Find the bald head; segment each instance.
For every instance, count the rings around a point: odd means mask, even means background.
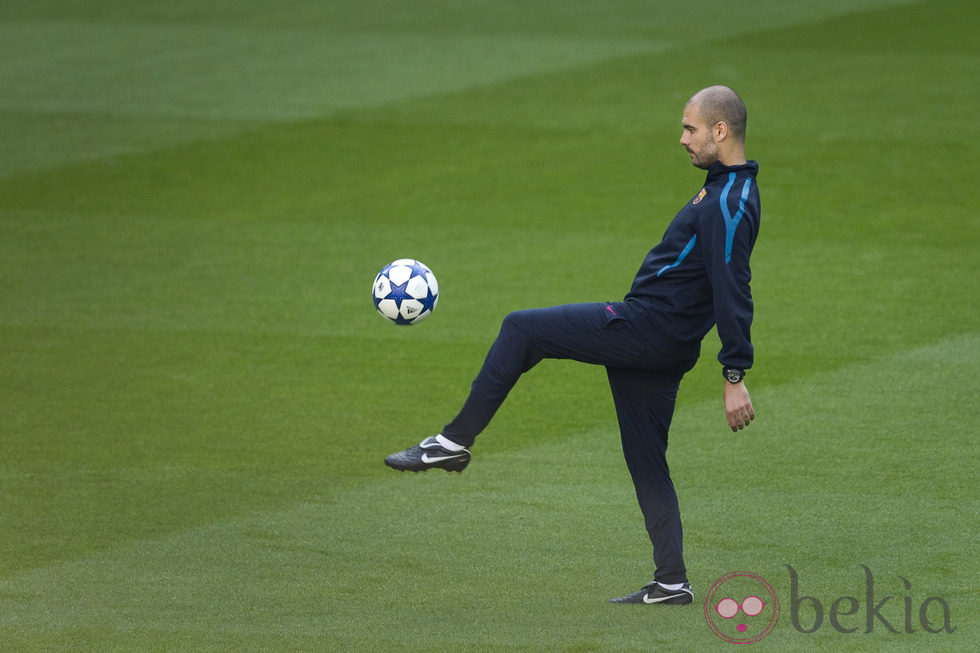
[[[689,99],[686,106],[698,106],[700,115],[710,127],[720,122],[726,123],[730,134],[737,142],[744,143],[745,137],[747,112],[744,103],[734,90],[726,86],[721,85],[704,88]]]

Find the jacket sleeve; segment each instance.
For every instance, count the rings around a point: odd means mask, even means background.
[[[718,360],[724,366],[747,369],[753,365],[754,353],[750,332],[753,316],[753,303],[750,286],[751,274],[749,259],[757,236],[759,216],[759,201],[752,177],[736,178],[734,173],[726,185],[714,209],[703,214],[701,227],[705,265],[711,287],[715,320],[721,344]]]

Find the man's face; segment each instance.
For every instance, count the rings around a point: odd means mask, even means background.
[[[719,159],[718,149],[713,137],[712,129],[702,117],[698,105],[693,103],[685,107],[682,121],[683,131],[680,143],[690,154],[693,166],[703,169],[707,169]]]

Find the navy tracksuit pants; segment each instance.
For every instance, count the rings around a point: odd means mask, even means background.
[[[568,359],[605,366],[617,413],[624,455],[653,547],[656,580],[666,583],[687,581],[683,559],[682,530],[678,503],[666,460],[668,435],[680,379],[694,364],[695,360],[678,360],[655,348],[631,322],[623,317],[620,304],[588,303],[518,311],[506,317],[460,412],[441,432],[444,436],[464,446],[471,446],[475,438],[487,425],[521,375],[545,358]]]

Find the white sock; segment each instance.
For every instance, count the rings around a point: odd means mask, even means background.
[[[438,443],[445,449],[452,452],[457,452],[461,451],[465,449],[465,447],[454,442],[445,437],[441,433],[435,436]]]
[[[685,583],[669,584],[663,583],[658,581],[658,585],[667,590],[672,591],[676,591],[682,589]]]

